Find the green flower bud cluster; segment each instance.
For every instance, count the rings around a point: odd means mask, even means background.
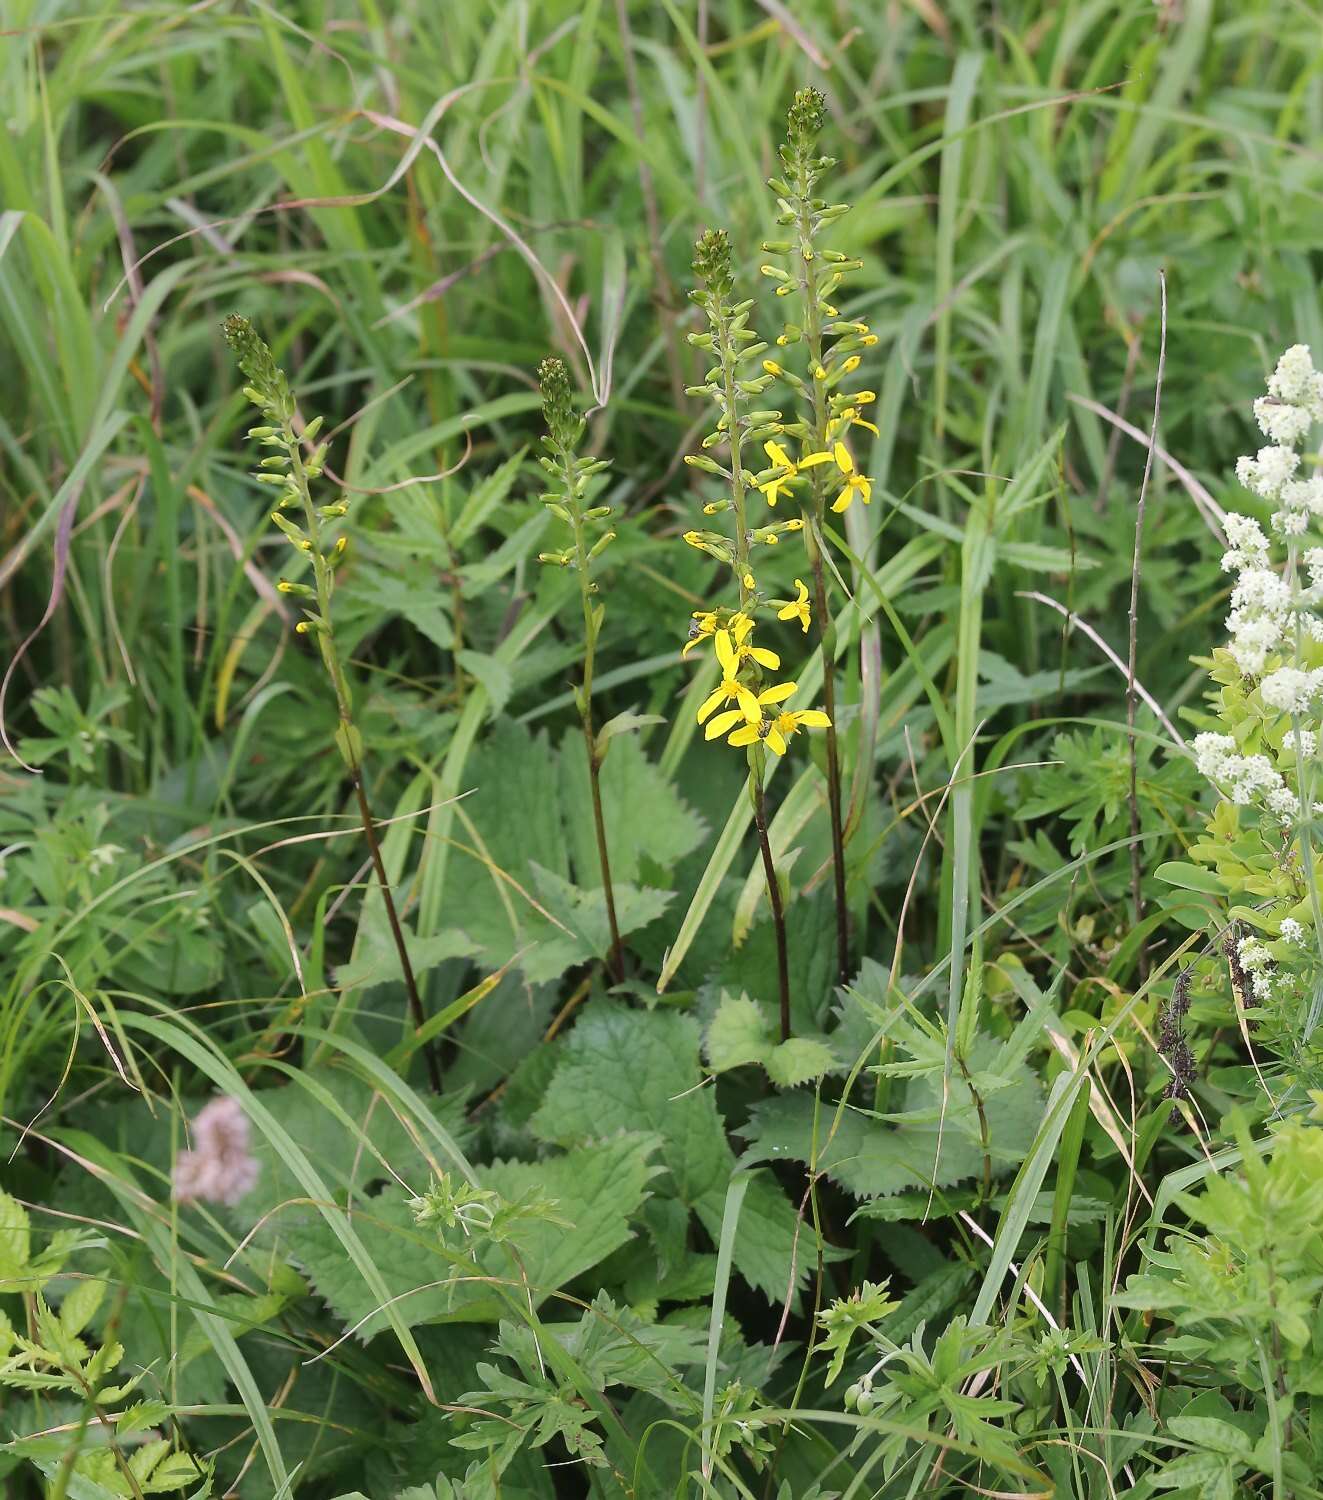
[[[347,537],[342,534],[332,539],[325,535],[326,523],[338,521],[349,511],[346,498],[319,507],[312,502],[310,484],[323,474],[328,445],[320,443],[305,457],[305,447],[315,442],[324,422],[320,415],[306,425],[300,437],[294,430],[296,409],[289,383],[270,349],[246,318],[234,313],[222,324],[222,332],[248,382],[242,392],[261,412],[265,423],[248,430],[247,437],[269,452],[260,460],[253,479],[278,491],[270,519],[293,548],[313,562],[315,587],[282,577],[276,586],[282,594],[302,601],[306,618],[295,627],[298,633],[320,637],[324,655],[330,652],[329,602],[334,572],[346,555]],[[284,513],[296,509],[296,518]]]
[[[549,511],[573,530],[573,547],[538,554],[538,560],[544,564],[582,570],[587,578],[589,564],[604,552],[617,535],[608,529],[590,543],[585,532],[586,524],[607,519],[614,509],[608,505],[584,505],[590,478],[608,468],[610,461],[578,456],[576,450],[587,424],[574,407],[572,387],[564,361],[551,355],[539,363],[538,374],[546,432],[541,440],[548,453],[539,457],[540,466],[551,476],[554,488],[540,498]],[[587,585],[590,592],[597,592],[590,578]]]

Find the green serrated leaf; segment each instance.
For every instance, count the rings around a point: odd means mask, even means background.
[[[772,1082],[784,1087],[794,1086],[822,1076],[838,1064],[830,1046],[824,1041],[809,1037],[793,1037],[775,1046],[766,1062],[767,1072]]]
[[[758,1004],[746,996],[734,997],[724,996],[709,1026],[706,1039],[706,1051],[709,1068],[718,1073],[751,1063],[766,1063],[774,1048],[772,1025],[769,1018]]]

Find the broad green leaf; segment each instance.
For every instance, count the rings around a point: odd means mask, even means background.
[[[646,1129],[662,1137],[662,1155],[675,1196],[697,1214],[712,1235],[719,1230],[722,1208],[735,1163],[711,1089],[702,1088],[698,1025],[689,1017],[669,1012],[639,1013],[607,1000],[587,1008],[563,1044],[561,1060],[530,1127],[542,1139],[564,1143],[589,1139],[617,1130]],[[784,1298],[791,1279],[791,1257],[795,1239],[795,1213],[779,1188],[768,1178],[751,1180],[735,1248],[735,1265],[742,1275],[770,1298]],[[801,1232],[796,1282],[808,1271],[810,1232]]]

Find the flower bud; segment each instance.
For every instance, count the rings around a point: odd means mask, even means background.
[[[570,381],[564,362],[555,356],[549,356],[538,365],[538,375],[542,397],[543,415],[548,434],[553,443],[564,449],[571,449],[577,441],[583,425],[574,410]]]
[[[684,456],[684,462],[688,465],[706,472],[725,477],[729,477],[726,470],[721,467],[716,461],[702,454],[689,454]]]
[[[731,246],[729,236],[725,230],[706,230],[696,241],[693,260],[693,271],[707,292],[718,297],[728,296],[733,287],[733,276],[731,270]]]

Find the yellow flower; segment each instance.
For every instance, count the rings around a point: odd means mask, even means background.
[[[779,471],[769,480],[758,487],[770,506],[777,504],[782,491],[787,489],[798,480],[802,460],[798,463],[791,459],[783,447],[774,441],[769,440],[764,443],[764,450],[773,466]]]
[[[714,739],[734,729],[728,740],[731,745],[742,746],[751,744],[761,737],[760,729],[763,724],[771,722],[763,718],[762,708],[779,703],[793,694],[797,684],[784,682],[765,689],[754,699],[751,693],[753,713],[749,713],[746,705],[742,703],[739,711],[728,710],[715,716],[706,727],[705,738]]]
[[[716,612],[695,611],[689,629],[688,638],[682,649],[682,656],[687,656],[690,651],[704,640],[716,634]]]
[[[841,372],[846,374],[851,373],[859,367],[861,361],[859,355],[850,355],[843,363],[841,367]]]
[[[761,719],[758,724],[738,727],[728,738],[728,743],[737,747],[751,744],[761,738],[778,756],[786,753],[789,741],[801,728],[826,727],[831,723],[828,715],[819,710],[808,709],[795,711],[785,709],[771,719]],[[781,687],[789,687],[793,693],[794,685],[782,683]]]
[[[827,437],[829,441],[835,438],[837,433],[852,426],[860,426],[872,432],[875,436],[880,435],[877,426],[861,417],[857,406],[851,405],[843,408],[837,416],[828,422]]]
[[[832,510],[839,513],[847,510],[857,493],[866,505],[871,499],[871,480],[856,470],[853,459],[843,442],[837,441],[834,447],[834,457],[837,467],[845,477],[845,484],[832,505]]]
[[[698,724],[707,723],[706,738],[711,739],[716,737],[741,718],[750,723],[756,723],[762,714],[757,699],[748,686],[736,680],[731,669],[727,668],[723,662],[723,680],[700,706],[697,712]],[[712,717],[716,710],[731,702],[738,704],[736,710],[727,710]]]
[[[795,579],[797,598],[779,611],[777,618],[783,621],[797,619],[801,622],[802,632],[807,633],[810,623],[809,594],[806,586],[801,580]]]
[[[732,617],[729,627],[716,633],[715,643],[716,655],[726,675],[733,678],[743,661],[750,660],[769,670],[778,670],[781,658],[774,652],[751,644],[750,639],[754,626],[753,619],[741,613]]]

